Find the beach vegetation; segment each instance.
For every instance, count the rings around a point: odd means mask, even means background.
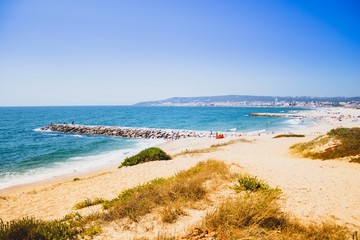
[[[350,234],[346,228],[327,222],[326,223],[305,225],[298,220],[282,212],[279,203],[278,194],[274,191],[266,191],[260,190],[246,194],[240,194],[235,198],[230,198],[225,201],[214,211],[207,214],[200,229],[209,229],[214,232],[218,239],[299,239],[311,239],[315,240],[326,239],[348,239]]]
[[[213,160],[209,160],[206,162],[201,162],[189,170],[180,172],[173,177],[165,179],[163,178],[156,179],[150,182],[131,189],[126,190],[119,194],[117,198],[103,203],[103,208],[107,210],[106,215],[106,219],[118,219],[127,217],[134,221],[138,221],[140,217],[152,212],[156,208],[161,208],[161,217],[164,222],[174,222],[179,216],[184,214],[183,208],[191,206],[197,202],[204,199],[209,192],[214,191],[221,182],[230,177],[228,166],[225,163]],[[211,188],[207,187],[213,183]]]
[[[180,216],[185,215],[186,215],[185,211],[178,205],[174,204],[169,204],[169,205],[163,208],[160,212],[160,214],[162,222],[167,223],[174,223]],[[172,205],[174,206],[171,206]]]
[[[0,218],[0,240],[7,240],[21,239],[34,240],[40,240],[57,239],[61,240],[76,239],[88,239],[95,235],[99,234],[101,231],[101,227],[97,224],[98,214],[92,214],[86,217],[81,216],[79,213],[74,212],[67,215],[63,218],[59,220],[54,220],[46,221],[28,217],[4,223]]]
[[[74,178],[73,181],[79,181],[81,179],[79,178]]]
[[[265,182],[254,177],[230,174],[228,165],[221,161],[209,160],[200,163],[186,171],[182,171],[170,178],[159,178],[142,185],[122,191],[117,198],[103,202],[104,211],[93,213],[84,217],[75,212],[67,215],[61,220],[46,221],[36,220],[32,218],[26,218],[5,223],[0,220],[0,239],[79,239],[90,238],[102,232],[101,226],[120,219],[127,218],[136,222],[140,221],[142,217],[149,213],[159,214],[162,222],[171,224],[179,220],[181,216],[186,215],[186,209],[198,207],[202,208],[208,204],[207,198],[209,194],[224,190],[224,186],[228,186],[236,178],[234,189],[236,193],[231,194],[211,211],[207,213],[201,224],[190,233],[186,239],[201,239],[206,236],[216,239],[316,239],[348,239],[351,235],[346,228],[330,223],[312,224],[304,225],[298,220],[282,211],[280,207],[280,191],[276,188],[272,188]],[[159,233],[158,239],[179,239],[171,236],[164,236]]]
[[[146,162],[160,160],[169,160],[172,158],[161,149],[156,147],[154,147],[146,149],[135,155],[130,157],[127,157],[119,167],[120,168],[126,166],[131,166]]]
[[[230,145],[237,143],[243,142],[244,143],[248,143],[252,141],[243,138],[239,138],[237,139],[233,139],[229,141],[221,143],[211,145],[210,148],[217,148]]]
[[[179,153],[172,155],[173,158],[183,155],[200,154],[204,153],[208,153],[213,152],[218,150],[218,148],[230,145],[241,142],[248,143],[253,141],[241,138],[239,139],[235,139],[225,142],[217,144],[214,144],[207,148],[200,149],[188,150],[188,149]]]
[[[92,237],[97,235],[101,233],[102,231],[102,230],[100,226],[92,226],[86,229],[82,232],[80,234],[81,237],[86,239],[86,237],[88,237],[92,238]]]
[[[237,180],[237,184],[234,186],[234,190],[238,192],[245,191],[255,192],[256,191],[268,191],[271,189],[269,185],[265,182],[261,180],[257,179],[257,177],[247,176],[242,176]]]
[[[307,239],[311,239],[315,240],[319,239],[345,239],[349,238],[350,234],[346,228],[330,223],[313,224],[305,225],[298,220],[282,211],[279,202],[280,198],[279,189],[271,187],[263,181],[259,180],[255,177],[245,176],[240,176],[234,189],[238,194],[234,197],[229,197],[217,207],[214,211],[208,212],[201,225],[185,236],[185,239],[201,239],[202,236],[207,237],[216,237],[216,239]]]
[[[105,202],[105,200],[101,198],[96,198],[93,200],[92,200],[88,198],[84,199],[86,200],[80,202],[76,204],[75,205],[73,208],[75,210],[77,210],[91,206],[100,204],[104,202]]]
[[[4,240],[25,239],[31,240],[35,240],[60,239],[58,240],[67,239],[73,239],[79,232],[71,225],[61,221],[56,220],[50,221],[45,221],[39,220],[32,218],[23,218],[21,219],[12,221],[5,223],[0,219],[0,239]]]
[[[330,131],[325,136],[321,136],[311,141],[304,143],[299,143],[292,146],[291,147],[292,152],[308,158],[325,160],[332,159],[344,158],[345,157],[349,158],[351,162],[355,162],[360,163],[360,128],[338,128]]]
[[[305,137],[305,135],[301,134],[279,134],[281,135],[277,135],[272,138],[282,138],[297,137]]]

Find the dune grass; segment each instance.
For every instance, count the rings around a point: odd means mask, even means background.
[[[229,178],[229,171],[228,167],[225,163],[212,160],[200,163],[187,171],[183,171],[168,179],[160,178],[134,188],[123,191],[117,198],[103,203],[103,208],[107,210],[106,219],[118,219],[126,217],[138,222],[139,218],[151,212],[156,208],[162,208],[162,218],[164,222],[174,222],[179,215],[183,214],[183,207],[188,207],[200,200],[204,199],[209,192],[214,191],[221,181]],[[210,182],[213,183],[212,190],[204,185]]]
[[[305,137],[305,135],[301,134],[279,134],[281,135],[277,135],[272,138],[282,138],[297,137]]]
[[[199,164],[188,170],[180,172],[173,177],[156,179],[148,183],[121,192],[118,197],[110,201],[103,201],[104,211],[96,213],[83,217],[77,213],[70,214],[60,220],[44,221],[27,218],[6,223],[0,222],[0,239],[78,239],[87,238],[101,233],[101,227],[109,222],[124,218],[137,222],[148,213],[158,213],[164,223],[175,223],[181,215],[186,214],[185,208],[192,208],[201,203],[202,208],[206,202],[206,198],[209,193],[221,190],[223,184],[234,180],[234,175],[229,174],[229,167],[223,162],[211,160]],[[215,211],[209,212],[203,220],[201,225],[184,239],[201,239],[200,236],[206,237],[210,235],[220,240],[224,239],[308,239],[312,240],[323,239],[349,239],[351,235],[347,229],[330,223],[303,225],[300,221],[293,218],[281,211],[279,201],[280,191],[271,187],[265,182],[251,176],[241,176],[237,178],[233,189],[239,194],[230,197],[219,205]],[[158,239],[178,239],[175,237],[161,236],[161,232]]]
[[[241,142],[246,143],[248,143],[252,141],[242,138],[238,138],[240,139],[235,139],[222,143],[211,145],[210,149],[211,148],[217,148],[230,145]]]
[[[176,154],[172,155],[172,159],[173,158],[183,155],[186,155],[208,153],[213,152],[218,150],[218,148],[230,145],[241,142],[248,143],[253,141],[251,141],[246,139],[240,138],[242,139],[235,139],[225,142],[217,144],[214,144],[207,148],[190,150],[186,150]]]
[[[158,209],[163,222],[172,223],[176,221],[178,217],[185,214],[182,208],[193,206],[199,201],[204,199],[209,192],[215,191],[218,186],[223,182],[228,180],[230,176],[228,167],[225,163],[213,160],[209,160],[198,164],[189,170],[180,172],[173,177],[165,179],[163,178],[156,179],[146,184],[130,189],[124,191],[116,198],[110,201],[105,201],[99,198],[94,200],[87,199],[83,202],[79,203],[76,208],[80,208],[96,204],[102,203],[105,211],[91,214],[83,218],[79,213],[73,213],[66,216],[62,220],[46,221],[39,220],[32,218],[26,218],[12,221],[4,223],[0,218],[0,239],[4,240],[23,239],[35,240],[48,239],[81,239],[85,237],[90,237],[101,232],[101,226],[107,222],[127,217],[134,221],[138,221],[141,217]]]
[[[345,239],[350,238],[350,234],[346,228],[330,223],[304,225],[298,220],[289,216],[281,211],[279,203],[280,191],[276,188],[272,188],[266,183],[254,177],[245,176],[238,179],[234,189],[239,193],[236,198],[229,198],[222,203],[216,210],[207,214],[201,226],[191,233],[184,239],[192,239],[201,236],[206,237],[210,234],[218,239],[272,239],[276,240],[281,239],[301,239],[305,240],[330,239]]]
[[[58,240],[81,239],[90,239],[97,234],[101,233],[101,227],[89,221],[78,213],[72,213],[65,216],[64,218],[57,220],[46,221],[28,217],[4,223],[0,218],[0,240],[13,240],[17,239],[36,240],[45,240],[54,239]]]
[[[172,223],[176,222],[179,217],[186,214],[185,212],[180,205],[174,204],[167,204],[169,205],[165,207],[161,210],[160,214],[162,222],[167,223]]]
[[[60,239],[58,240],[67,239],[73,239],[79,232],[74,225],[67,224],[66,222],[56,220],[52,221],[47,221],[37,220],[33,218],[25,218],[16,220],[5,223],[0,219],[0,239],[4,240],[25,239],[31,240],[54,239]]]
[[[91,206],[100,204],[104,202],[105,202],[105,200],[101,198],[96,198],[93,200],[92,200],[88,198],[85,199],[85,200],[74,205],[73,209],[77,210]]]
[[[146,162],[160,160],[169,160],[172,158],[164,152],[164,151],[159,148],[155,147],[153,147],[151,148],[146,149],[135,155],[130,157],[127,157],[119,167],[120,168],[126,166],[131,166]]]
[[[296,144],[291,147],[292,152],[300,155],[304,157],[315,159],[320,159],[324,160],[333,159],[348,157],[350,158],[352,162],[360,163],[360,128],[339,128],[329,131],[326,136],[322,136],[315,139],[309,142]]]
[[[277,202],[278,200],[277,194],[267,191],[257,191],[259,192],[241,195],[234,199],[229,199],[220,205],[216,211],[207,215],[202,226],[203,229],[213,229],[217,234],[218,239],[285,239],[302,239],[306,240],[317,239],[348,239],[351,235],[346,229],[331,223],[304,225],[297,220],[288,216],[282,212]]]

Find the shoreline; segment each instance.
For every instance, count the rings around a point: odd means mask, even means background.
[[[313,121],[310,125],[290,124],[282,126],[285,130],[281,132],[280,128],[276,131],[266,130],[261,130],[245,132],[226,132],[226,139],[228,139],[230,134],[231,137],[250,137],[264,135],[270,135],[291,133],[295,133],[311,135],[315,135],[324,134],[333,128],[338,127],[335,121],[331,123],[326,122],[326,114],[323,112],[333,112],[337,113],[339,109],[344,110],[352,110],[360,112],[358,109],[340,108],[316,108],[314,109],[298,110],[298,113],[294,114],[290,113],[254,113],[255,115],[260,117],[264,116],[279,117],[284,117],[288,116],[289,119],[296,119],[300,118],[309,119],[313,119]],[[116,169],[120,162],[105,166],[100,166],[91,170],[80,172],[75,172],[58,175],[47,179],[38,180],[28,183],[14,185],[0,189],[0,196],[8,194],[12,194],[18,192],[25,191],[29,188],[40,187],[60,183],[64,181],[70,181],[76,178],[82,178],[100,174]],[[146,129],[155,130],[162,130],[165,132],[171,132],[182,131],[186,133],[190,132],[199,134],[210,133],[210,131],[183,130],[175,129],[138,128],[124,127],[124,129],[132,129],[141,130]],[[157,144],[152,144],[140,147],[136,152],[151,146],[156,146],[160,147],[167,144],[166,143],[179,139],[162,139],[165,141]],[[109,152],[106,152],[99,155],[89,156],[92,157],[100,156],[112,152],[123,150],[121,149],[117,149]],[[114,128],[110,126],[90,126],[91,128],[106,127]],[[215,136],[215,132],[210,136],[203,136],[200,138],[209,138]],[[349,127],[349,123],[344,123],[341,124]],[[40,130],[40,127],[37,131],[51,131],[49,130]],[[73,134],[78,132],[68,132]],[[158,137],[152,140],[160,139]],[[75,125],[81,127],[83,125]],[[191,139],[194,136],[190,136]],[[180,139],[186,139],[185,137]],[[63,124],[58,124],[62,126]],[[52,125],[48,125],[47,127]]]
[[[58,166],[47,166],[42,168],[44,169],[39,168],[40,171],[31,175],[19,175],[15,184],[11,184],[15,181],[12,179],[4,179],[8,181],[1,182],[0,196],[5,192],[9,192],[9,189],[16,189],[17,187],[24,188],[27,186],[46,184],[48,182],[56,182],[80,176],[84,176],[108,169],[117,168],[126,157],[133,155],[144,149],[154,146],[160,145],[164,143],[164,141],[159,139],[144,139],[143,141],[139,141],[134,145],[128,148],[114,149],[92,155],[87,155],[79,157],[70,157],[67,162],[62,162],[60,167]]]
[[[77,163],[76,161],[72,162],[71,161],[60,163],[65,165],[61,168],[56,168],[53,166],[45,167],[45,170],[41,170],[35,174],[23,174],[16,177],[4,179],[4,180],[0,189],[0,196],[8,192],[12,189],[20,188],[24,189],[28,186],[45,184],[48,182],[56,182],[73,177],[93,174],[119,165],[122,161],[113,162],[115,157],[121,159],[130,155],[128,154],[122,155],[121,153],[117,154],[116,151],[121,151],[126,149],[113,149],[113,150],[82,157],[84,159]],[[174,140],[171,136],[178,133],[185,138],[197,136],[203,138],[214,138],[217,132],[213,131],[191,130],[173,129],[142,128],[130,127],[94,126],[71,124],[59,124],[60,127],[66,126],[66,130],[64,134],[78,134],[91,135],[92,129],[98,130],[102,129],[106,135],[112,135],[111,129],[129,130],[133,130],[137,133],[144,134],[144,129],[146,133],[152,133],[154,137],[158,132],[160,137],[165,133],[165,139],[160,138],[148,139],[150,141],[154,141],[162,139],[163,141]],[[270,128],[252,131],[252,129],[247,132],[227,131],[223,132],[227,137],[232,136],[255,136],[261,134],[269,134],[274,131]],[[299,128],[307,127],[305,125],[291,124],[286,124],[277,127],[285,129],[282,131],[278,128],[277,132],[284,132],[293,131]],[[156,143],[150,145],[146,144],[140,147],[136,147],[136,150],[132,149],[129,149],[131,155],[144,149],[157,144]],[[97,165],[87,171],[80,168],[82,164],[86,165],[89,161]],[[47,129],[53,125],[48,125],[44,127],[44,131],[39,128],[34,129],[34,131],[55,132]],[[102,159],[105,159],[114,163],[103,164],[98,161]],[[79,171],[75,170],[75,166],[72,167],[68,164],[73,164],[78,165]],[[139,139],[147,141],[147,138],[132,138],[135,139]],[[119,157],[110,156],[111,153],[115,154]],[[74,126],[78,130],[73,130]],[[309,111],[307,108],[305,112]]]
[[[360,110],[350,111],[343,109],[338,113],[333,112],[334,109],[321,109],[311,113],[320,120],[307,127],[294,130],[294,133],[305,134],[306,138],[282,139],[273,139],[272,137],[280,132],[255,135],[246,135],[241,137],[252,142],[240,142],[225,146],[213,152],[190,155],[181,155],[169,161],[156,161],[119,169],[112,167],[82,174],[76,173],[49,180],[17,186],[0,190],[0,215],[3,220],[7,221],[27,216],[31,216],[45,220],[60,218],[73,211],[72,207],[78,202],[88,198],[102,197],[106,199],[111,199],[117,196],[121,191],[144,183],[159,177],[169,177],[182,170],[188,169],[197,163],[209,159],[218,159],[230,164],[237,164],[248,173],[266,181],[273,186],[282,188],[284,195],[284,209],[305,221],[318,221],[333,216],[336,222],[352,227],[360,227],[360,203],[357,199],[360,195],[360,177],[358,173],[360,165],[358,164],[334,160],[322,161],[299,158],[289,154],[288,147],[295,143],[310,140],[336,127],[359,127],[358,117],[360,114]],[[163,150],[171,155],[177,154],[187,150],[191,150],[208,148],[214,144],[225,143],[238,138],[227,137],[219,140],[214,138],[198,139],[194,138],[171,140],[159,145]],[[88,214],[99,209],[98,205],[87,209],[78,210],[82,214]],[[332,116],[346,116],[340,121]],[[80,178],[79,182],[72,180],[76,177]]]

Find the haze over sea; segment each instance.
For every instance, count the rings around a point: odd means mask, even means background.
[[[36,181],[49,179],[67,174],[93,171],[106,167],[120,164],[125,157],[148,147],[161,143],[164,140],[156,139],[129,139],[116,137],[57,133],[53,132],[43,132],[36,129],[51,123],[70,123],[74,121],[76,124],[158,128],[200,130],[249,132],[254,131],[287,131],[294,127],[304,126],[301,122],[291,119],[268,117],[249,117],[248,113],[259,112],[291,112],[301,110],[292,108],[232,108],[190,107],[146,107],[124,106],[88,106],[86,107],[6,107],[0,108],[0,189],[21,184],[31,183]]]

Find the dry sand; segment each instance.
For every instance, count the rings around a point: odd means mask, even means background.
[[[81,176],[79,181],[72,181],[73,177],[67,180],[17,187],[5,190],[0,190],[0,217],[5,221],[28,216],[44,219],[51,219],[60,218],[73,211],[73,206],[86,198],[92,198],[101,197],[107,199],[111,199],[117,196],[122,190],[133,187],[159,177],[167,177],[193,166],[200,161],[211,159],[216,159],[238,164],[248,173],[266,181],[271,185],[281,188],[284,200],[283,209],[306,221],[314,221],[319,222],[329,219],[354,229],[360,229],[360,164],[334,160],[328,161],[313,160],[300,158],[293,156],[289,153],[289,148],[292,144],[312,139],[335,127],[343,126],[347,127],[360,126],[359,122],[360,110],[338,108],[315,110],[305,116],[317,118],[318,122],[312,126],[294,131],[294,133],[305,133],[307,138],[287,138],[273,139],[273,134],[264,134],[260,136],[243,136],[254,142],[240,142],[222,147],[213,152],[193,155],[181,155],[172,160],[151,162],[121,169],[113,168],[85,176]],[[213,144],[230,141],[229,137],[221,140],[211,139],[185,139],[168,142],[161,146],[167,153],[174,154],[187,150],[207,148]],[[83,215],[99,209],[99,205],[78,211]]]

